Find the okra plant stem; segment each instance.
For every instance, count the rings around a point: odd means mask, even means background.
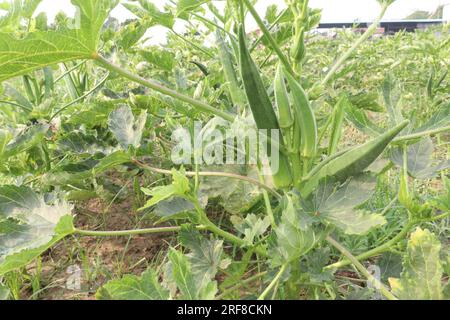
[[[345,62],[362,43],[366,41],[369,37],[373,35],[382,19],[385,14],[389,4],[386,3],[382,5],[381,13],[374,22],[367,30],[341,57],[333,66],[329,71],[323,80],[321,85],[326,85]]]
[[[272,188],[266,184],[249,177],[239,175],[230,173],[222,172],[193,172],[187,171],[189,172],[185,172],[186,176],[192,177],[199,176],[207,176],[224,177],[244,181],[255,185],[261,188],[270,192],[279,199],[281,199],[282,195]],[[145,164],[135,159],[132,162],[142,169],[166,175],[172,175],[172,171],[153,167]]]
[[[411,134],[398,137],[393,140],[393,143],[395,143],[418,139],[425,136],[429,136],[437,134],[448,131],[450,131],[450,126],[446,126],[446,127],[439,128]]]
[[[283,264],[280,269],[274,278],[268,286],[258,298],[258,300],[265,300],[266,297],[275,286],[278,282],[285,271],[287,267],[287,264]]]
[[[168,233],[172,233],[181,231],[181,227],[175,226],[177,227],[166,227],[139,229],[130,230],[110,231],[97,231],[87,230],[75,229],[75,234],[78,234],[84,236],[106,237],[127,236],[138,235],[149,234]],[[204,226],[197,226],[196,229],[199,230],[205,230],[208,229]]]
[[[279,58],[281,62],[288,72],[293,76],[295,76],[294,70],[292,68],[288,60],[281,50],[264,23],[255,9],[249,0],[242,0],[242,1],[248,9],[251,14],[260,28],[271,45],[272,48],[275,52]]]
[[[408,233],[417,222],[413,221],[407,223],[399,233],[393,238],[387,242],[379,246],[359,255],[355,257],[359,261],[367,259],[380,254],[387,251],[396,244],[400,241],[404,239]],[[334,263],[326,267],[326,269],[337,269],[351,264],[352,262],[347,259]]]
[[[132,81],[178,100],[185,102],[189,104],[195,108],[201,111],[218,116],[228,121],[233,122],[235,118],[235,115],[225,112],[214,107],[204,102],[196,100],[186,95],[180,93],[172,89],[168,88],[157,82],[153,80],[149,80],[145,79],[122,68],[113,64],[100,55],[95,55],[94,58],[96,62],[108,70],[116,73]]]
[[[362,265],[357,258],[350,253],[347,249],[338,242],[329,236],[325,239],[345,256],[349,259],[349,260],[367,279],[374,284],[387,299],[392,300],[398,300],[391,292]]]

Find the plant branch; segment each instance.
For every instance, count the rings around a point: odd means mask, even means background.
[[[272,49],[275,51],[283,65],[289,73],[293,76],[295,76],[295,74],[288,60],[281,50],[264,23],[253,6],[250,2],[249,0],[242,0],[255,20],[261,30],[271,45]]]
[[[450,126],[446,126],[444,127],[443,127],[431,130],[415,133],[408,135],[398,137],[393,140],[393,143],[403,142],[405,141],[417,139],[425,136],[429,136],[441,133],[443,132],[450,131]]]
[[[396,236],[387,242],[379,246],[357,256],[356,257],[357,260],[365,260],[369,258],[380,254],[384,252],[389,250],[392,246],[396,244],[404,238],[416,223],[414,222],[408,222],[403,228]],[[345,259],[343,260],[329,265],[324,269],[335,269],[343,267],[351,264],[351,260]]]
[[[389,6],[390,5],[386,3],[382,5],[382,9],[380,14],[374,22],[366,31],[341,57],[333,66],[322,81],[322,85],[326,85],[345,62],[362,43],[366,41],[369,37],[373,35],[382,19],[386,11]]]
[[[261,188],[270,192],[279,199],[283,198],[278,192],[266,184],[252,178],[235,174],[223,172],[191,172],[187,171],[189,172],[185,172],[186,176],[192,177],[199,176],[207,176],[224,177],[244,181],[255,185]],[[147,165],[136,159],[133,159],[132,162],[141,168],[149,171],[166,175],[172,175],[172,171],[164,169],[157,168]]]
[[[258,298],[258,300],[265,300],[266,297],[275,286],[278,282],[285,271],[287,267],[287,264],[283,264],[280,269],[274,278],[268,286]]]
[[[75,229],[75,234],[78,234],[84,236],[107,237],[125,236],[136,235],[150,234],[167,233],[172,233],[181,231],[181,227],[160,227],[158,228],[154,228],[138,229],[132,230],[110,231],[95,231],[87,230]],[[206,230],[206,226],[197,226],[196,229],[199,230]]]
[[[96,62],[105,68],[122,76],[132,81],[178,100],[185,102],[189,104],[195,108],[201,111],[216,115],[228,121],[233,122],[235,118],[235,115],[219,110],[208,104],[204,102],[196,100],[186,95],[180,93],[172,89],[168,88],[157,82],[153,80],[147,80],[122,68],[111,63],[103,57],[97,54],[94,58],[95,58]]]
[[[326,240],[350,260],[353,265],[371,282],[375,285],[386,298],[390,300],[398,300],[391,292],[362,265],[355,256],[354,256],[343,246],[338,242],[331,237],[329,235]]]
[[[81,96],[74,100],[68,103],[59,109],[50,119],[50,122],[66,109],[71,106],[81,101],[90,95],[94,92],[101,86],[105,83],[109,76],[109,72],[108,72],[103,79],[100,80],[98,84],[97,84],[90,90]]]

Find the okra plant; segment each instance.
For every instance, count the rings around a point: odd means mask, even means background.
[[[10,281],[15,273],[29,273],[50,249],[69,239],[85,237],[129,237],[164,234],[174,240],[159,264],[151,263],[145,272],[116,277],[96,288],[97,299],[224,299],[248,297],[258,299],[334,299],[358,297],[388,299],[449,299],[449,262],[447,245],[448,229],[450,180],[445,175],[450,165],[449,159],[434,163],[435,143],[447,145],[450,117],[447,73],[438,70],[449,63],[448,37],[429,36],[438,46],[434,53],[410,47],[402,49],[412,55],[424,54],[430,61],[431,75],[419,74],[413,90],[424,90],[420,103],[430,109],[424,118],[403,91],[411,71],[407,59],[391,62],[391,71],[381,68],[381,82],[363,70],[380,68],[372,47],[389,48],[394,53],[402,38],[373,39],[378,24],[394,0],[378,0],[381,13],[365,33],[344,44],[326,38],[319,51],[313,30],[320,21],[320,10],[311,8],[308,0],[287,0],[283,10],[271,4],[263,18],[252,0],[202,1],[174,0],[161,9],[149,0],[120,1],[116,0],[71,0],[80,17],[74,21],[61,13],[51,25],[44,14],[34,15],[40,0],[16,0],[4,6],[7,13],[0,20],[0,150],[0,298],[18,298]],[[261,162],[227,165],[171,162],[171,133],[183,127],[182,135],[196,131],[196,121],[207,123],[201,133],[230,130],[239,136],[254,128],[264,131],[269,147],[263,156],[279,159],[277,169],[267,173],[268,163]],[[133,190],[127,196],[133,204],[128,214],[155,224],[128,230],[89,230],[78,220],[88,199],[118,201],[124,187]],[[167,29],[168,43],[162,47],[147,45],[145,34],[155,26]],[[110,17],[111,11],[120,4],[137,17],[122,24]],[[362,287],[347,283],[345,293],[339,286],[344,270],[351,268]],[[194,144],[193,159],[205,148],[224,148],[224,141]],[[441,185],[438,194],[420,192],[419,187],[432,180]],[[247,17],[255,20],[261,34],[248,30]],[[244,160],[255,158],[248,144],[243,146]],[[186,31],[180,34],[174,26],[177,21],[185,22]],[[394,255],[401,270],[387,270]],[[381,209],[372,206],[386,188]],[[213,213],[219,207],[223,215],[219,220]],[[110,182],[120,178],[119,191]],[[353,142],[352,135],[363,137],[361,143]],[[363,251],[353,244],[367,242]],[[405,80],[394,73],[402,69]],[[331,57],[323,48],[338,54]],[[371,272],[378,267],[382,275]]]

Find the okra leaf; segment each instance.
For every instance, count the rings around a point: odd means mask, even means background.
[[[108,122],[109,129],[111,130],[122,147],[126,150],[130,146],[139,147],[141,142],[143,132],[147,119],[147,111],[142,111],[139,117],[136,120],[131,109],[128,105],[124,105],[113,111],[110,115]]]
[[[376,178],[368,174],[364,174],[352,178],[344,184],[337,183],[331,179],[324,179],[319,185],[316,191],[308,200],[304,201],[303,206],[306,212],[317,217],[326,223],[331,223],[347,234],[354,234],[361,235],[366,233],[375,227],[381,226],[386,223],[385,218],[378,214],[371,214],[354,208],[365,202],[373,195],[376,184]]]
[[[140,50],[139,53],[147,62],[164,70],[168,72],[172,72],[176,64],[175,56],[172,52],[156,47],[150,47],[151,50],[145,49],[147,50]]]
[[[315,173],[308,177],[307,181],[301,191],[303,198],[308,198],[311,193],[321,180],[327,177],[341,181],[345,181],[350,177],[355,176],[361,173],[380,156],[392,140],[408,125],[409,121],[405,121],[397,126],[376,138],[360,146],[354,148],[346,152],[339,156],[333,158],[318,165],[319,166],[312,171]]]
[[[12,270],[22,267],[38,256],[59,240],[73,232],[72,215],[71,217],[72,206],[65,202],[61,201],[51,204],[46,203],[43,197],[36,194],[30,189],[26,187],[6,186],[0,187],[0,275]]]
[[[122,151],[118,151],[103,158],[87,170],[82,171],[73,173],[66,170],[58,171],[54,172],[50,172],[44,175],[42,181],[45,185],[56,186],[63,186],[69,184],[73,184],[90,178],[96,175],[103,173],[108,170],[117,166],[122,165],[126,163],[131,161],[131,157],[126,153]],[[92,165],[89,163],[88,167]]]
[[[0,285],[0,301],[3,301],[8,299],[10,295],[10,291],[9,288],[1,284]]]
[[[152,197],[143,207],[138,210],[141,211],[151,207],[157,204],[174,196],[183,196],[187,194],[190,190],[189,181],[187,177],[182,172],[176,171],[174,168],[172,171],[172,184],[165,186],[159,186],[152,189],[141,188],[142,192],[147,195]]]
[[[418,179],[429,179],[434,177],[441,171],[450,167],[450,160],[446,160],[437,165],[433,166],[432,156],[434,151],[434,146],[432,140],[428,137],[427,137],[414,144],[408,146],[407,153],[407,159],[408,173],[412,176]],[[403,167],[403,152],[401,148],[396,148],[391,154],[391,159],[396,166]]]
[[[314,220],[297,206],[293,202],[296,197],[286,196],[284,200],[283,211],[279,222],[274,230],[275,235],[270,250],[271,262],[273,266],[279,266],[297,260],[302,256],[309,252],[322,237],[314,231]]]
[[[10,141],[12,139],[12,135],[11,134],[8,130],[0,129],[0,159],[1,159],[7,145]]]
[[[349,100],[353,105],[359,109],[371,111],[376,112],[384,112],[385,110],[378,102],[378,93],[374,91],[372,92],[368,92],[364,90],[354,95],[349,96]]]
[[[37,31],[29,33],[26,37],[20,39],[11,34],[0,34],[0,82],[16,76],[27,74],[29,72],[50,65],[62,62],[80,59],[90,59],[94,57],[97,50],[101,29],[110,12],[117,4],[119,0],[101,0],[97,1],[85,0],[72,0],[72,4],[76,7],[80,15],[79,20],[74,22],[73,25],[63,29],[51,31]]]
[[[401,89],[397,81],[391,73],[387,74],[382,87],[383,95],[386,107],[388,111],[391,126],[395,126],[402,122],[404,119],[401,113],[400,106],[401,108]],[[393,1],[391,0],[380,0],[383,1]]]
[[[170,12],[162,12],[151,2],[147,0],[139,0],[140,6],[130,3],[123,3],[121,4],[131,12],[140,18],[146,18],[151,17],[151,25],[160,25],[170,29],[172,29],[175,23],[175,19],[174,15]]]
[[[165,220],[193,210],[195,209],[194,205],[191,202],[180,197],[175,196],[173,197],[162,201],[158,203],[152,213]]]
[[[27,128],[21,132],[8,143],[3,149],[3,153],[4,154],[0,153],[0,158],[6,159],[19,154],[28,150],[32,148],[38,144],[44,139],[45,135],[49,129],[49,126],[46,124],[39,124]]]
[[[213,300],[218,290],[216,281],[198,282],[193,272],[192,266],[187,256],[176,250],[171,248],[169,252],[169,260],[171,264],[171,272],[173,279],[181,293],[180,299],[191,300]]]
[[[393,292],[399,299],[410,300],[437,300],[443,298],[443,289],[442,282],[443,268],[440,259],[440,254],[441,244],[435,235],[426,229],[417,228],[411,235],[407,247],[407,251],[404,257],[403,264],[403,269],[400,279],[390,277],[389,282]]]
[[[414,131],[416,133],[424,132],[425,131],[437,129],[446,126],[450,123],[450,103],[445,103],[441,105],[441,106],[425,124]]]
[[[241,219],[238,217],[234,218],[232,222],[237,230],[244,235],[243,239],[246,243],[249,246],[253,245],[254,241],[264,234],[268,229],[270,227],[271,223],[270,217],[267,216],[263,218],[259,218],[253,214],[248,214],[245,219]]]
[[[213,280],[220,268],[224,269],[229,265],[228,259],[222,259],[223,251],[223,241],[211,239],[207,239],[200,235],[198,231],[192,228],[186,227],[180,232],[179,238],[182,245],[189,249],[190,253],[186,255],[192,268],[192,272],[197,282],[201,287],[206,286]]]
[[[260,189],[256,186],[248,182],[226,177],[206,177],[201,177],[200,194],[201,197],[206,197],[209,199],[217,198],[226,211],[232,213],[240,213],[248,211],[253,205],[261,199],[262,194]],[[258,172],[256,168],[242,166],[240,165],[227,165],[218,167],[210,166],[202,169],[202,171],[217,171],[230,173],[249,177],[258,181]]]
[[[353,123],[357,129],[371,136],[375,137],[383,133],[383,129],[379,127],[370,120],[364,110],[361,110],[349,103],[346,109],[347,113],[346,116],[349,121]]]
[[[159,275],[154,269],[149,268],[139,277],[135,275],[126,275],[122,278],[109,281],[97,291],[96,296],[97,300],[166,300],[170,299],[170,292],[159,283]]]
[[[186,14],[192,11],[197,10],[200,6],[209,1],[210,0],[178,0],[177,4],[176,13],[177,17],[186,17]]]

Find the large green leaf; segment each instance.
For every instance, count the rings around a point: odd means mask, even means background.
[[[327,223],[331,223],[339,228],[347,234],[365,234],[373,228],[380,226],[386,223],[385,218],[378,214],[367,213],[361,210],[354,209],[359,205],[368,200],[372,195],[376,186],[376,179],[368,174],[364,174],[352,178],[343,185],[337,184],[331,179],[324,179],[308,201],[304,201],[303,206],[306,212],[312,215],[316,215],[320,219]]]
[[[103,173],[108,170],[117,166],[122,165],[126,163],[131,161],[131,157],[126,153],[122,151],[118,151],[105,157],[99,161],[96,165],[89,169],[74,173],[64,171],[50,172],[44,175],[42,181],[44,184],[57,186],[62,185],[62,186],[73,183],[81,182],[94,176]]]
[[[437,165],[433,165],[432,157],[434,150],[434,146],[432,140],[428,137],[427,137],[414,144],[407,147],[407,159],[408,173],[412,176],[419,179],[427,179],[435,177],[441,171],[450,167],[450,160],[446,160]],[[397,166],[402,167],[403,165],[403,150],[400,148],[396,148],[391,154],[391,159]]]
[[[96,298],[100,300],[168,300],[170,297],[169,291],[159,284],[159,277],[157,272],[149,267],[140,277],[133,275],[125,275],[123,278],[110,281],[97,291]]]
[[[330,157],[330,160],[325,160],[315,168],[308,178],[307,181],[301,190],[302,195],[305,199],[309,196],[322,179],[328,177],[342,181],[346,181],[349,177],[357,175],[361,173],[380,156],[392,140],[408,125],[409,121],[405,121],[381,135],[377,138],[362,145],[354,148],[346,152],[339,156],[334,157]]]
[[[27,128],[21,132],[5,146],[3,147],[3,151],[4,152],[0,152],[0,158],[5,159],[19,154],[28,150],[32,148],[38,144],[44,139],[45,135],[49,129],[49,125],[45,124],[40,124]],[[0,138],[0,144],[2,139]],[[1,151],[1,145],[0,150]]]
[[[47,204],[42,196],[39,196],[30,189],[26,187],[6,186],[0,187],[0,274],[4,273],[23,266],[46,250],[53,243],[63,237],[73,232],[72,218],[71,216],[72,206],[64,202],[60,201],[53,204]]]
[[[130,146],[139,147],[141,142],[143,132],[147,119],[147,111],[142,111],[139,117],[136,120],[130,108],[128,105],[124,105],[113,111],[110,115],[108,123],[109,127],[122,147],[126,149]]]
[[[101,0],[97,1],[85,0],[72,0],[72,4],[78,8],[80,14],[79,21],[75,21],[71,26],[61,30],[47,32],[37,31],[30,33],[24,38],[20,39],[11,34],[0,34],[0,82],[13,77],[25,74],[31,71],[53,64],[61,62],[79,59],[90,59],[94,57],[96,52],[100,35],[100,31],[111,9],[117,5],[118,0]]]
[[[390,278],[389,281],[393,292],[399,299],[412,300],[435,300],[443,298],[443,288],[442,281],[443,269],[440,260],[440,253],[441,245],[436,236],[429,231],[418,228],[412,233],[408,242],[407,251],[403,263],[403,269],[400,279]]]
[[[298,202],[298,198],[293,196],[285,196],[283,207],[283,210],[280,221],[274,230],[275,234],[275,238],[271,247],[270,254],[273,267],[297,260],[311,250],[320,238],[320,236],[315,232],[312,218],[300,209],[294,202],[294,201]]]
[[[190,228],[184,228],[180,234],[180,240],[182,244],[190,250],[190,253],[186,255],[192,268],[192,272],[195,278],[197,283],[199,283],[201,287],[206,286],[214,279],[219,269],[227,266],[227,260],[222,260],[223,248],[223,241],[219,240],[212,240],[206,239],[200,235],[200,233],[194,229]]]
[[[172,248],[169,253],[169,258],[171,265],[171,271],[173,279],[181,293],[181,299],[192,300],[213,300],[217,292],[217,281],[208,281],[202,282],[195,276],[192,265],[187,256]]]
[[[0,283],[0,301],[5,300],[7,300],[8,299],[10,295],[10,292],[9,288],[5,286]]]

